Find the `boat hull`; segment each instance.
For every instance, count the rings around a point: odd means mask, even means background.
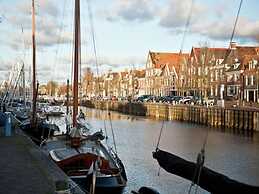
[[[123,191],[126,185],[126,183],[124,180],[120,180],[124,182],[119,183],[118,180],[122,179],[121,178],[120,176],[113,176],[111,177],[96,177],[96,180],[95,193],[98,194],[110,193],[115,194],[121,194]],[[90,190],[90,186],[87,182],[87,180],[86,176],[80,177],[70,177],[73,181],[79,185],[82,189],[89,192]]]
[[[86,191],[89,191],[92,181],[94,171],[96,175],[96,182],[95,186],[97,193],[103,194],[106,193],[121,193],[125,187],[127,182],[127,178],[124,166],[123,164],[116,154],[101,143],[97,138],[99,133],[95,134],[86,136],[81,142],[80,147],[75,148],[70,146],[71,142],[65,135],[57,136],[51,140],[47,141],[43,147],[47,152],[52,160],[76,183],[83,189]]]

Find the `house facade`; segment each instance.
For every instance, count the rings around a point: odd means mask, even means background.
[[[146,88],[145,93],[151,95],[160,96],[173,95],[177,95],[178,91],[178,81],[180,68],[182,63],[186,62],[186,57],[187,59],[188,54],[175,53],[171,53],[153,52],[149,51],[146,64],[146,72],[145,76],[146,82]]]

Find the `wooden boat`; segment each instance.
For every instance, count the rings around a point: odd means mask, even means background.
[[[35,4],[34,0],[32,0],[32,111],[29,117],[30,118],[25,120],[21,123],[20,127],[25,133],[31,137],[33,141],[39,145],[40,145],[42,141],[52,135],[53,135],[55,130],[59,130],[57,125],[48,123],[45,118],[41,118],[37,113],[37,102],[38,88],[39,84],[37,83],[36,82],[36,51],[35,30]]]
[[[50,139],[44,144],[42,148],[48,152],[51,158],[68,176],[84,190],[89,192],[92,185],[92,181],[90,173],[90,167],[96,163],[96,168],[95,193],[121,193],[126,185],[127,179],[125,171],[123,164],[116,154],[101,143],[102,135],[97,132],[96,134],[80,137],[78,139],[72,138],[67,135],[62,135],[54,137]],[[76,146],[72,145],[76,143]]]
[[[78,115],[78,74],[80,54],[80,0],[75,0],[75,26],[74,39],[73,86],[73,102],[72,121],[72,125],[67,125],[67,130],[66,134],[56,136],[45,141],[42,147],[49,155],[52,160],[74,181],[83,189],[87,192],[93,193],[121,193],[126,185],[127,179],[125,170],[123,164],[115,152],[103,145],[101,141],[105,138],[100,131],[92,135],[83,135],[82,126],[82,120],[84,117],[82,114]],[[68,98],[69,94],[69,82],[68,80],[67,95],[67,105],[69,100]],[[70,116],[69,111],[67,106],[67,116]]]
[[[53,116],[55,117],[62,116],[64,113],[59,106],[48,106],[46,107],[45,107],[43,111],[45,116]]]

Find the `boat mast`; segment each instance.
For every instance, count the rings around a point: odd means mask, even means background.
[[[25,81],[25,75],[24,64],[23,62],[22,71],[22,87],[23,97],[24,107],[26,107],[26,96]]]
[[[78,110],[78,69],[80,57],[80,0],[75,0],[75,20],[74,39],[74,69],[73,91],[73,127],[76,127],[77,125],[76,116],[77,118]]]
[[[35,11],[34,0],[32,0],[32,53],[33,57],[32,60],[32,75],[33,73],[32,80],[32,123],[31,121],[32,126],[35,126],[36,114],[36,52],[35,35]]]

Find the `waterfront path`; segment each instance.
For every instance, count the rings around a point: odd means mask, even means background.
[[[68,185],[71,181],[45,154],[20,130],[12,130],[11,136],[5,137],[3,133],[4,133],[3,128],[0,128],[0,194],[15,194],[19,193],[30,194],[54,194],[57,190],[62,189]],[[77,187],[75,193],[84,193],[79,189]]]

